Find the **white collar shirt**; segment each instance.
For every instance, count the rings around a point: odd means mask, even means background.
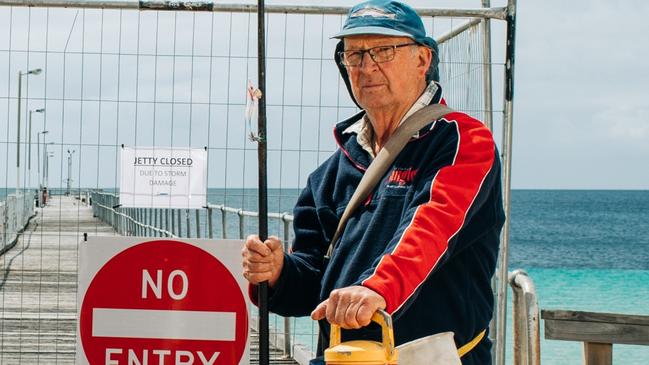
[[[377,157],[373,148],[373,137],[374,133],[372,125],[366,113],[361,119],[344,130],[342,134],[348,134],[355,133],[357,136],[357,141],[362,148],[373,158]],[[406,119],[417,111],[430,104],[438,89],[438,85],[433,81],[431,81],[422,94],[415,102],[401,120],[400,119],[399,126]],[[416,133],[412,138],[417,138],[420,133]]]

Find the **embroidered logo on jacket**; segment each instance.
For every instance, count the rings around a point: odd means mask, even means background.
[[[405,169],[395,168],[390,175],[388,179],[388,185],[396,185],[401,186],[410,185],[414,179],[416,175],[418,170],[411,168]]]

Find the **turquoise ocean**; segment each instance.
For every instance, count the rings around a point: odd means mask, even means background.
[[[649,315],[649,191],[579,190],[513,190],[512,195],[509,269],[525,269],[535,283],[540,308]],[[542,364],[582,364],[582,343],[544,339],[542,322],[541,329]],[[225,190],[212,188],[209,199],[212,203],[240,207],[253,211],[257,210],[257,191],[253,189]],[[613,345],[614,364],[649,365],[649,346]],[[299,191],[290,189],[268,191],[269,212],[290,212]],[[297,333],[311,333],[315,327],[309,318],[299,318],[292,324]],[[278,220],[269,220],[270,234],[281,234],[282,226]],[[511,363],[511,307],[508,316],[508,363]],[[315,346],[309,336],[297,336],[297,340],[309,346]],[[228,232],[238,232],[237,221],[228,223]],[[256,229],[256,222],[252,219],[246,225],[246,231]],[[276,327],[282,327],[281,321],[275,321]],[[512,302],[510,290],[508,301]]]

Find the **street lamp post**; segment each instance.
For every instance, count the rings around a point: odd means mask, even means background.
[[[16,195],[18,195],[20,191],[20,141],[21,107],[21,100],[22,76],[31,74],[36,75],[40,74],[43,70],[39,68],[35,68],[26,72],[18,71],[18,83],[17,114],[17,155],[16,159],[17,163],[16,168],[17,166],[16,174],[17,172],[16,181]]]
[[[72,154],[76,152],[75,150],[68,150],[70,149],[67,150],[68,156],[68,175],[67,180],[66,195],[68,196],[70,195],[71,179],[72,156]]]
[[[48,152],[47,149],[47,144],[44,143],[44,150],[45,154],[44,159],[44,184],[43,189],[41,195],[43,200],[42,201],[43,206],[47,205],[47,202],[49,194],[50,193],[46,194],[49,178],[49,158],[54,156],[53,152]],[[52,142],[48,143],[51,144],[55,144]]]
[[[38,108],[40,109],[33,110],[29,110],[29,117],[28,138],[28,180],[28,186],[31,186],[31,150],[32,128],[32,114],[33,112],[40,113],[44,113],[45,109],[43,108]]]
[[[42,191],[43,185],[41,177],[41,173],[40,162],[41,158],[40,149],[40,135],[43,134],[43,142],[45,145],[45,134],[49,133],[49,131],[45,130],[38,133],[37,134],[37,162],[38,176],[39,202],[39,206],[41,206],[42,200]],[[42,159],[43,157],[43,164],[45,164],[44,158],[45,160],[45,154],[43,154]],[[44,152],[45,152],[45,146],[44,148]]]
[[[48,152],[47,147],[49,145],[51,145],[55,143],[53,142],[47,143],[47,145],[44,141],[44,154],[43,159],[44,157],[43,176],[43,185],[46,189],[49,185],[49,158],[54,156],[52,152]]]

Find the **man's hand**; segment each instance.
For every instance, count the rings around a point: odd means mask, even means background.
[[[284,256],[282,243],[277,237],[273,236],[269,237],[265,242],[262,243],[258,235],[251,235],[247,237],[244,247],[241,252],[242,256],[243,275],[251,284],[258,284],[267,280],[270,287],[273,287],[279,278],[283,266]]]
[[[332,291],[329,298],[319,304],[311,314],[311,318],[315,320],[326,318],[329,323],[336,324],[345,329],[355,329],[363,327],[369,324],[374,313],[379,309],[385,309],[386,303],[383,297],[374,291],[363,286],[352,286]]]

